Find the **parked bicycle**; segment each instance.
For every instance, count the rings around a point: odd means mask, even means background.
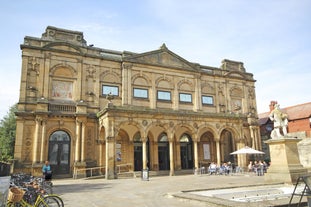
[[[22,189],[17,187],[11,187],[9,193],[8,198],[7,207],[64,207],[64,204],[62,200],[59,196],[55,195],[43,195],[45,194],[39,191],[35,191],[35,192],[30,190],[27,188]]]
[[[51,181],[46,181],[45,179],[37,177],[37,178],[21,173],[22,174],[16,174],[12,175],[8,197],[7,207],[63,207],[64,205],[63,201],[58,195],[52,194],[52,189],[53,185]]]

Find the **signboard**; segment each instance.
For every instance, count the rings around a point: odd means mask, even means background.
[[[210,149],[210,145],[208,144],[203,144],[203,149],[204,159],[206,160],[210,160],[211,158]]]

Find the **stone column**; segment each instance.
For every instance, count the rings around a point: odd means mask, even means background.
[[[175,141],[176,151],[176,166],[177,170],[181,170],[181,163],[180,148],[180,143],[178,140],[176,143]]]
[[[85,129],[86,127],[84,122],[80,123],[82,124],[81,131],[81,161],[84,162],[85,162],[85,150],[86,146],[84,145],[86,145],[85,138]]]
[[[302,166],[300,162],[299,157],[297,143],[303,139],[291,138],[282,138],[278,139],[271,139],[265,142],[269,145],[270,152],[271,164],[265,176],[265,182],[279,182],[291,184],[295,184],[299,176],[307,174],[307,169]]]
[[[220,166],[221,166],[221,161],[220,148],[220,144],[218,139],[216,142],[216,149],[217,161],[217,165]]]
[[[146,142],[147,142],[146,138],[142,138],[142,151],[143,165],[143,169],[147,169],[147,147]]]
[[[76,135],[75,150],[75,162],[79,162],[80,160],[80,145],[81,145],[80,141],[80,137],[81,123],[80,121],[76,120]]]
[[[35,130],[34,134],[33,147],[33,160],[32,158],[33,163],[37,163],[38,161],[38,146],[39,134],[39,130],[41,122],[41,119],[37,118],[35,120]]]
[[[43,121],[42,122],[42,126],[41,141],[41,146],[40,157],[40,161],[42,164],[45,160],[44,158],[47,153],[45,153],[45,146],[48,144],[45,144],[46,138],[46,120],[45,120]]]
[[[173,176],[174,174],[174,160],[173,145],[173,140],[170,139],[169,142],[169,148],[170,164],[170,176]]]
[[[249,127],[250,131],[250,134],[252,142],[252,145],[250,147],[254,149],[256,149],[255,144],[255,140],[253,128],[252,126]]]
[[[98,140],[99,150],[99,166],[103,166],[103,144],[101,140]]]
[[[195,169],[198,169],[199,168],[198,153],[198,149],[197,145],[198,145],[197,141],[194,141],[194,165]]]
[[[115,137],[109,137],[109,135],[106,139],[106,167],[105,178],[108,179],[114,179],[116,178],[115,171]]]
[[[194,89],[195,87],[194,96],[194,111],[197,111],[202,109],[201,92],[201,82],[200,75],[195,75],[195,85]]]

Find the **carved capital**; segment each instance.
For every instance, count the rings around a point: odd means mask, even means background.
[[[111,136],[107,136],[106,139],[107,142],[113,142],[115,139],[115,137]]]
[[[132,69],[133,65],[132,63],[123,63],[122,66],[123,69]]]

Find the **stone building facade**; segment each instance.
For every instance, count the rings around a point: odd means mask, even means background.
[[[103,172],[107,179],[115,178],[121,166],[127,166],[129,171],[138,171],[145,169],[156,172],[165,172],[172,176],[178,171],[199,168],[205,163],[214,162],[219,164],[229,161],[246,166],[246,158],[242,156],[234,157],[229,153],[247,145],[261,151],[261,146],[255,92],[255,81],[252,74],[246,71],[242,62],[223,60],[219,68],[200,65],[186,60],[171,51],[163,44],[159,49],[144,53],[122,52],[94,47],[93,45],[87,45],[82,32],[69,30],[48,26],[41,38],[25,36],[22,46],[22,66],[20,94],[17,116],[17,130],[15,150],[16,170],[27,170],[35,175],[39,174],[43,162],[49,159],[55,175],[72,175],[79,169],[91,167],[103,167]]]

